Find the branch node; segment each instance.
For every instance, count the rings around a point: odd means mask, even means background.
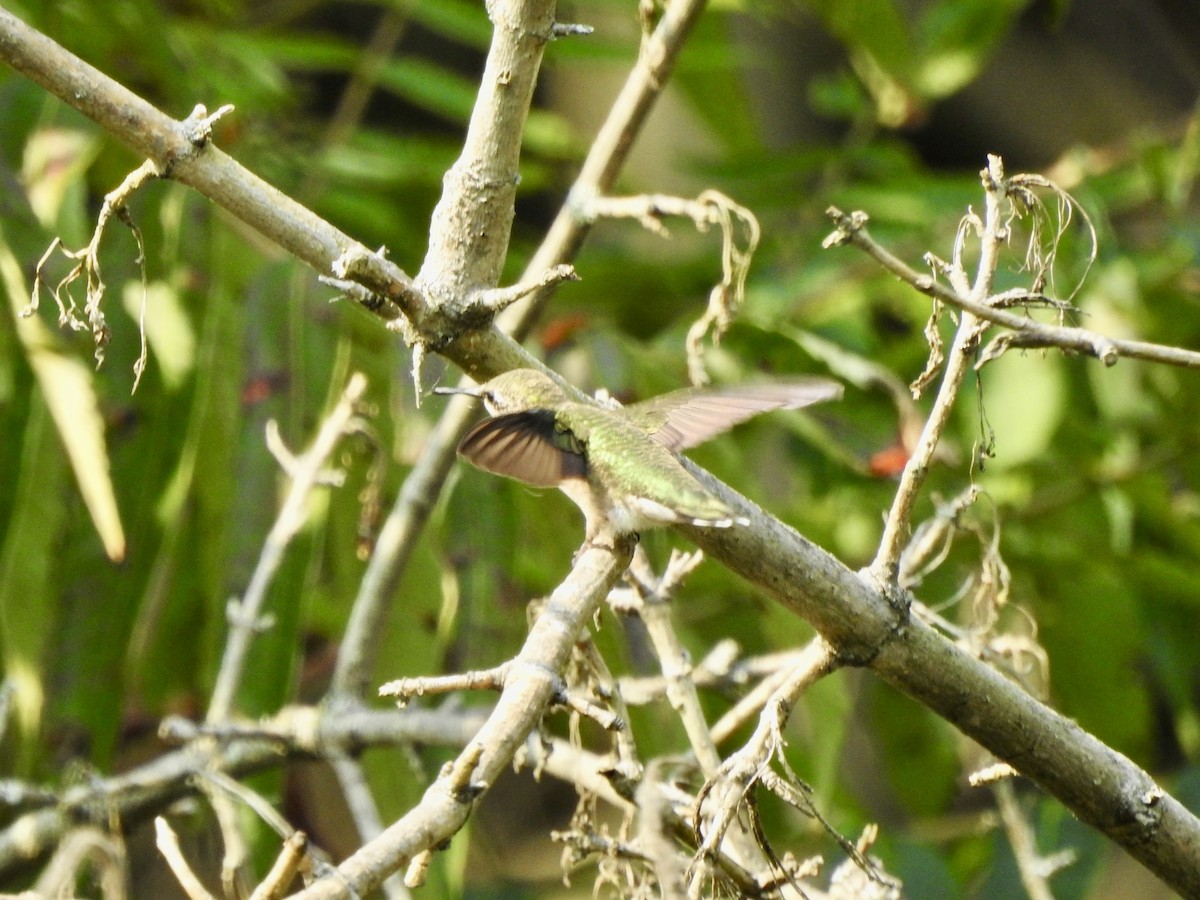
[[[1097,356],[1106,367],[1110,367],[1114,365],[1119,361],[1120,355],[1118,349],[1112,340],[1099,336],[1096,341],[1095,348]]]
[[[612,732],[623,731],[626,727],[625,721],[613,711],[567,690],[564,686],[556,699],[561,704],[571,710],[596,722],[602,729]]]
[[[415,889],[425,885],[428,871],[434,852],[429,848],[416,854],[411,861],[406,871],[404,883],[407,888]]]
[[[474,741],[452,762],[448,764],[443,776],[446,782],[445,787],[459,802],[470,802],[486,790],[489,785],[483,781],[472,782],[471,777],[479,765],[485,751],[484,744]]]
[[[157,732],[158,739],[166,743],[177,744],[182,744],[199,736],[199,730],[195,723],[185,717],[177,715],[169,715],[160,722]]]
[[[551,40],[555,40],[559,38],[573,36],[589,36],[594,33],[594,29],[591,25],[572,23],[563,23],[555,22],[551,27],[550,36]]]
[[[272,900],[282,898],[293,880],[298,873],[312,868],[309,856],[309,844],[307,834],[303,831],[298,830],[291,833],[284,842],[279,855],[266,876],[251,896],[249,900]]]
[[[203,104],[197,104],[187,118],[180,123],[185,136],[191,144],[198,148],[202,147],[209,142],[215,123],[234,110],[234,105],[225,103],[210,115]]]
[[[534,279],[517,283],[509,286],[486,289],[478,291],[471,297],[467,307],[467,314],[471,319],[478,315],[493,316],[524,297],[568,281],[580,281],[580,277],[572,265],[564,263],[553,266]]]
[[[265,427],[265,443],[268,450],[276,460],[285,474],[294,479],[298,473],[300,465],[300,460],[285,444],[280,433],[277,421],[269,418]]]
[[[867,213],[860,211],[855,211],[849,214],[844,213],[841,209],[835,206],[829,206],[826,211],[826,215],[834,221],[835,230],[825,237],[822,242],[822,249],[828,249],[838,246],[842,246],[852,241],[855,234],[864,228],[869,219]]]
[[[275,618],[273,614],[266,614],[260,617],[247,615],[241,602],[235,598],[231,598],[226,604],[226,618],[231,627],[242,628],[258,634],[268,632],[275,624]]]
[[[373,259],[387,259],[387,248],[381,246],[377,251],[371,251],[358,242],[344,249],[331,263],[331,271],[336,278],[349,280],[357,282],[363,277],[371,273]]]
[[[597,199],[600,195],[600,191],[594,184],[577,181],[570,190],[564,203],[564,207],[580,225],[592,225],[598,217],[596,206]]]

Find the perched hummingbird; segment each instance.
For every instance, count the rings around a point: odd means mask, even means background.
[[[540,487],[559,487],[584,513],[587,542],[594,540],[607,522],[617,534],[635,533],[653,525],[679,523],[719,528],[747,522],[697,481],[681,464],[675,453],[697,445],[758,413],[779,408],[792,409],[841,396],[842,386],[828,379],[814,378],[739,387],[683,389],[622,408],[575,401],[551,377],[535,369],[515,369],[464,392],[480,398],[491,417],[470,430],[458,446],[459,455],[480,469]]]

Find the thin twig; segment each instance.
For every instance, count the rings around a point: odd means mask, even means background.
[[[221,721],[230,714],[237,689],[244,671],[250,645],[256,633],[268,587],[282,561],[287,546],[306,521],[306,506],[309,495],[325,476],[325,468],[338,442],[350,427],[356,408],[366,389],[366,378],[358,373],[352,376],[339,401],[324,422],[311,448],[302,456],[294,459],[287,465],[291,486],[265,542],[260,558],[241,601],[230,607],[230,630],[207,715],[209,723]]]
[[[709,779],[701,793],[697,807],[697,819],[704,822],[697,830],[703,838],[694,860],[689,883],[694,888],[705,876],[703,861],[713,856],[730,827],[737,821],[739,809],[747,795],[762,776],[782,747],[782,730],[796,701],[812,683],[837,668],[838,662],[826,643],[818,639],[806,646],[801,659],[784,683],[774,693],[761,714],[755,732],[743,747],[723,762],[717,774]]]
[[[383,822],[376,802],[362,765],[358,760],[340,752],[329,759],[357,830],[360,844],[374,839],[383,831]],[[385,879],[381,887],[388,900],[409,900],[411,893],[398,875],[394,874]]]
[[[170,867],[181,887],[190,900],[215,900],[212,894],[204,887],[187,862],[180,848],[177,835],[164,817],[160,816],[155,819],[157,846]]]
[[[457,673],[441,676],[428,676],[406,677],[387,682],[378,688],[378,696],[396,699],[399,705],[403,706],[415,697],[465,691],[484,690],[499,691],[504,687],[505,674],[508,666],[505,664],[488,670]]]
[[[505,309],[526,296],[569,281],[579,281],[579,276],[572,265],[564,263],[550,268],[532,279],[507,286],[488,289],[477,293],[471,301],[483,314],[492,315]]]
[[[309,495],[318,485],[337,479],[325,469],[337,444],[351,427],[357,407],[366,389],[366,378],[356,372],[350,379],[339,400],[322,425],[310,449],[300,457],[295,457],[284,447],[273,422],[268,425],[267,442],[291,480],[289,491],[265,540],[262,552],[243,597],[229,605],[230,629],[206,718],[209,724],[220,722],[230,716],[254,638],[268,622],[261,613],[269,586],[282,562],[287,547],[306,521]],[[248,855],[232,806],[225,795],[212,792],[210,800],[223,834],[225,850],[222,873],[227,892],[231,892]]]
[[[637,781],[643,773],[643,767],[638,753],[634,734],[629,726],[630,717],[621,686],[611,672],[606,661],[589,633],[585,633],[576,646],[578,665],[571,668],[586,670],[589,685],[597,695],[603,697],[617,720],[625,726],[613,731],[615,763],[610,769],[610,777],[627,783]]]
[[[282,897],[296,876],[307,863],[308,841],[306,834],[301,831],[295,831],[284,842],[280,853],[267,875],[250,896],[249,900],[277,900]]]
[[[1049,876],[1074,860],[1074,852],[1067,850],[1046,858],[1037,852],[1035,829],[1027,820],[1018,800],[1011,781],[1002,781],[993,785],[992,791],[996,798],[1001,820],[1013,851],[1022,885],[1031,900],[1053,900],[1054,896],[1049,885]]]
[[[577,213],[582,218],[620,217],[635,218],[647,229],[663,236],[669,235],[661,219],[665,216],[690,217],[698,231],[706,231],[713,225],[719,226],[722,239],[722,278],[711,291],[705,312],[688,330],[686,342],[689,377],[693,384],[706,384],[708,379],[703,360],[703,339],[710,334],[715,345],[727,331],[744,299],[746,278],[761,236],[761,228],[754,214],[719,191],[706,190],[694,199],[657,194],[622,197],[576,195]]]
[[[34,898],[49,898],[70,897],[75,895],[75,887],[83,873],[89,870],[95,874],[101,896],[107,900],[124,900],[128,893],[128,863],[124,842],[121,835],[109,829],[92,825],[71,828],[58,845],[53,855],[35,882],[32,894]]]
[[[780,657],[778,667],[764,678],[714,723],[710,730],[713,742],[719,746],[727,740],[751,718],[758,714],[771,699],[791,678],[796,668],[803,657],[804,649]]]
[[[269,720],[251,725],[227,722],[210,726],[176,718],[164,720],[160,732],[163,739],[186,744],[127,772],[107,778],[92,778],[56,792],[27,785],[18,793],[30,804],[37,804],[0,831],[0,878],[11,877],[13,872],[57,847],[66,833],[85,821],[109,828],[112,816],[128,827],[196,790],[195,772],[217,770],[236,777],[280,766],[290,759],[336,756],[359,752],[363,747],[421,745],[463,747],[477,732],[487,717],[482,709],[411,710],[371,710],[350,706],[344,708],[286,707]]]
[[[695,569],[703,557],[701,553],[685,554],[673,551],[666,571],[661,578],[655,576],[643,549],[639,547],[635,552],[633,569],[636,574],[636,588],[642,601],[634,607],[645,625],[666,682],[666,695],[683,725],[700,770],[706,778],[714,777],[721,763],[720,756],[712,739],[691,674],[692,668],[688,654],[675,631],[671,618],[670,599],[688,574]]]
[[[379,643],[384,632],[383,623],[398,584],[455,459],[455,447],[477,415],[473,398],[459,396],[452,398],[437,425],[427,439],[421,456],[405,480],[394,505],[381,528],[372,554],[360,581],[340,647],[330,690],[332,696],[361,697],[365,693],[373,672]]]
[[[1012,334],[1003,336],[1009,347],[1052,347],[1096,358],[1109,367],[1123,358],[1139,359],[1187,368],[1200,368],[1200,352],[1156,343],[1111,337],[1083,328],[1044,323],[966,295],[924,273],[917,271],[875,241],[868,233],[862,214],[847,214],[832,206],[827,213],[839,227],[831,244],[847,243],[865,251],[888,270],[920,292],[949,304],[981,319],[1012,329]]]

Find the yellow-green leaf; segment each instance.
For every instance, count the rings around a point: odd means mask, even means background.
[[[17,333],[62,441],[86,506],[110,560],[119,561],[125,557],[126,543],[110,475],[103,420],[94,388],[92,373],[80,360],[66,353],[59,338],[36,316],[23,317],[19,314],[26,306],[31,293],[20,266],[0,231],[0,274],[16,323]]]

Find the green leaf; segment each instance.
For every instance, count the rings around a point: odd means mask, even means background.
[[[403,57],[390,60],[380,73],[380,84],[397,95],[419,107],[440,115],[451,121],[467,121],[474,106],[478,85],[473,81],[452,71],[441,65],[415,57]]]
[[[64,527],[65,507],[60,498],[64,475],[44,401],[34,398],[23,432],[23,444],[14,504],[0,549],[0,639],[2,643],[4,677],[13,692],[12,701],[20,744],[15,770],[28,773],[34,763],[33,751],[45,704],[44,652],[55,622],[56,574],[59,570],[55,549]]]
[[[431,31],[464,45],[486,50],[491,42],[493,30],[491,23],[478,3],[461,0],[424,0],[409,4],[412,20],[419,22]]]
[[[955,0],[932,4],[917,26],[918,40],[924,50],[915,75],[915,84],[925,97],[935,99],[947,96],[969,83],[979,74],[990,55],[1009,32],[1020,14],[1029,4],[1029,0]]]
[[[91,373],[81,361],[65,352],[62,343],[36,316],[21,316],[30,293],[19,264],[0,229],[0,273],[16,322],[18,336],[59,433],[88,511],[110,559],[120,561],[125,557],[126,543],[110,475],[103,421]]]
[[[1067,411],[1067,396],[1062,357],[1057,354],[1009,352],[982,370],[983,406],[988,432],[981,436],[985,442],[993,431],[996,439],[995,458],[988,461],[988,468],[1009,469],[1034,460],[1046,452]],[[979,436],[973,419],[970,427],[975,433],[972,438]]]

